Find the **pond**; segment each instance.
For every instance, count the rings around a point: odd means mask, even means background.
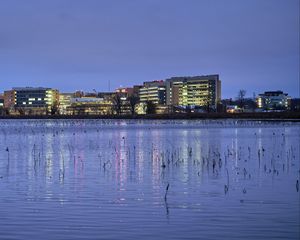
[[[299,225],[300,127],[299,123],[272,121],[267,122],[238,120],[71,120],[0,120],[0,239],[252,239],[299,239]]]

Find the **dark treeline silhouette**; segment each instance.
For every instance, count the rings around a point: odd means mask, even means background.
[[[118,115],[114,114],[110,115],[51,115],[0,115],[0,119],[233,119],[266,120],[287,120],[300,121],[300,112],[268,112],[246,113],[215,113],[183,113],[161,114],[155,114],[133,115],[130,114],[126,115]]]

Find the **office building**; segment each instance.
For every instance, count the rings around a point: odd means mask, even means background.
[[[139,95],[140,101],[141,103],[145,103],[148,101],[150,101],[154,103],[155,104],[166,104],[166,88],[165,83],[163,80],[160,80],[156,81],[144,82],[143,87],[142,86],[139,90]]]
[[[26,111],[39,110],[40,113],[46,114],[51,112],[53,108],[57,107],[59,102],[59,97],[58,90],[53,89],[49,88],[45,88],[37,87],[39,88],[27,87],[23,88],[13,88],[12,90],[4,92],[5,98],[4,96],[5,102],[5,107],[10,108],[14,107],[16,109],[22,109],[25,114]]]
[[[94,97],[82,97],[78,98],[71,98],[71,105],[66,107],[66,114],[71,115],[105,115],[112,114],[113,110],[113,104],[111,100],[108,100],[104,98]]]
[[[166,101],[167,105],[176,106],[189,107],[208,107],[212,109],[216,109],[218,104],[221,99],[221,82],[219,79],[219,75],[209,75],[205,76],[181,77],[173,77],[166,80]]]
[[[127,97],[133,95],[134,91],[134,89],[129,87],[119,87],[121,88],[117,88],[115,92],[121,96],[123,97]]]
[[[268,91],[258,95],[257,100],[257,105],[259,109],[268,110],[289,110],[290,108],[290,104],[291,98],[288,94],[278,90],[279,91]]]
[[[74,94],[72,93],[59,93],[59,104],[58,111],[59,109],[59,114],[65,115],[68,114],[67,109],[67,107],[71,106],[71,101],[74,96]]]

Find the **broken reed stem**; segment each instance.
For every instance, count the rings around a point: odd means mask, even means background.
[[[169,184],[168,182],[166,189],[164,200],[167,201],[167,196],[169,188]]]
[[[8,147],[6,148],[8,160],[8,166],[10,161],[9,149]]]

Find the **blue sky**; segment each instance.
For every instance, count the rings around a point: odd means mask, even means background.
[[[299,97],[299,0],[150,0],[35,0],[0,0],[0,92],[18,86],[38,86],[58,88],[62,91],[68,92],[81,89],[85,91],[108,91],[109,81],[111,90],[121,86],[129,86],[147,81],[162,79],[175,76],[214,74],[219,73],[222,81],[222,98],[235,97],[239,89],[247,89],[247,97],[269,90],[282,90],[294,97]]]

